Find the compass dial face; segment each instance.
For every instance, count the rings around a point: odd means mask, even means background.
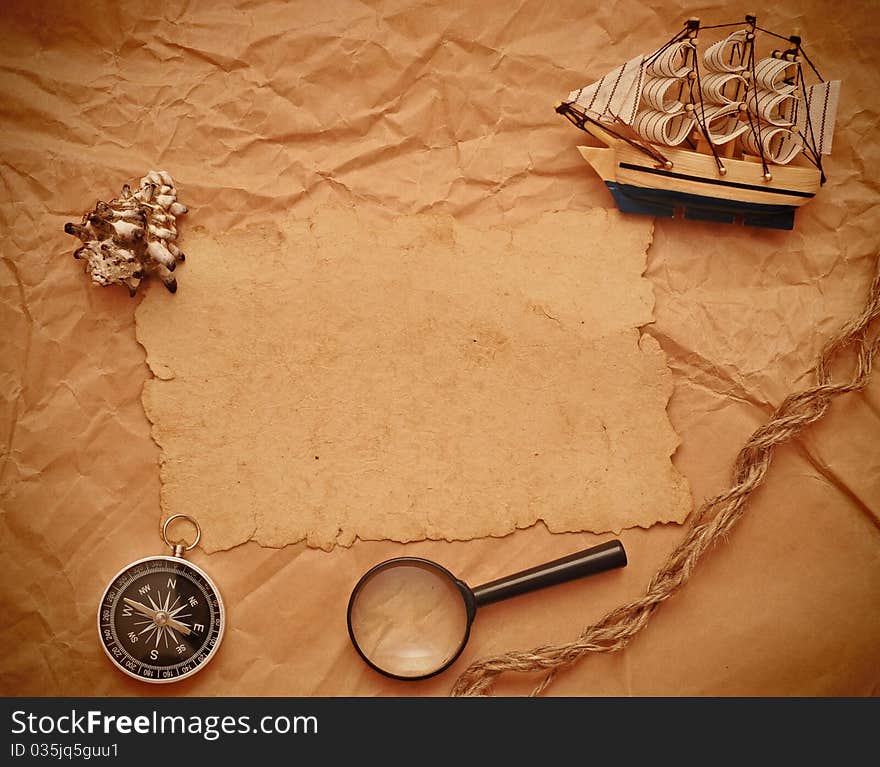
[[[216,586],[201,569],[180,558],[157,556],[137,561],[120,571],[107,588],[98,609],[98,632],[104,650],[116,666],[125,673],[142,681],[154,683],[174,682],[197,673],[211,658],[219,647],[223,634],[225,618],[222,600]]]

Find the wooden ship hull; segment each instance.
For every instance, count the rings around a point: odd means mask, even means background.
[[[813,167],[789,165],[772,167],[772,179],[765,180],[760,158],[722,159],[727,172],[722,177],[712,154],[662,146],[662,153],[673,165],[666,169],[642,152],[593,123],[586,123],[583,128],[606,146],[578,146],[582,155],[604,181],[621,212],[670,217],[682,209],[686,219],[731,223],[740,218],[745,225],[788,230],[793,229],[795,210],[814,197],[820,187],[821,172]]]

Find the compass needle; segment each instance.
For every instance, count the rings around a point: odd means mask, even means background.
[[[141,603],[128,598],[125,598],[123,601],[127,604],[143,614],[154,619],[156,611],[149,608],[145,605]]]
[[[187,625],[175,620],[170,619],[168,625],[168,626],[177,630],[182,634],[187,636],[192,633],[190,629]]]

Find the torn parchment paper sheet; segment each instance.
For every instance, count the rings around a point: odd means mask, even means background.
[[[162,503],[165,512],[197,514],[208,550],[227,548],[251,539],[272,547],[306,540],[312,546],[327,548],[361,539],[403,541],[501,536],[543,521],[551,531],[608,531],[684,519],[691,505],[688,487],[669,460],[679,441],[665,413],[672,386],[663,351],[637,328],[652,320],[653,293],[643,275],[652,222],[601,210],[580,214],[548,214],[514,231],[468,227],[449,218],[421,215],[388,220],[342,208],[320,210],[312,218],[218,236],[188,235],[187,289],[174,297],[152,290],[137,311],[138,333],[155,376],[144,388],[144,404],[161,452]]]

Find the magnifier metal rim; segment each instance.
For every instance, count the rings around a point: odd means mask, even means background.
[[[404,556],[386,560],[374,566],[361,577],[351,592],[347,610],[347,625],[351,642],[362,659],[369,667],[387,677],[403,681],[418,681],[433,677],[449,668],[459,657],[467,644],[471,628],[476,612],[476,602],[472,591],[469,586],[457,578],[448,570],[434,561],[417,557]],[[407,563],[426,566],[439,572],[450,580],[459,590],[462,596],[466,611],[467,624],[462,640],[455,654],[442,666],[426,674],[418,676],[406,676],[395,674],[380,667],[371,661],[361,649],[356,639],[352,625],[352,609],[358,594],[364,584],[379,571]]]

